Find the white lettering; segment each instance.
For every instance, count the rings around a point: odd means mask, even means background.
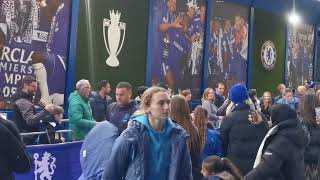
[[[10,63],[10,59],[8,53],[9,55],[10,49],[11,48],[4,46],[3,51],[3,53],[1,57],[1,61],[2,59],[3,61],[5,56],[7,62],[8,60]]]
[[[10,58],[11,56],[11,61],[18,63],[19,61],[19,59],[15,59],[14,55],[15,57],[15,53],[16,51],[20,52],[21,50],[17,48],[15,48],[11,51]]]

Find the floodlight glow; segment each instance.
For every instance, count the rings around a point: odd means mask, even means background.
[[[288,19],[291,24],[296,25],[300,23],[300,19],[301,20],[299,15],[295,12],[291,12],[288,16]]]

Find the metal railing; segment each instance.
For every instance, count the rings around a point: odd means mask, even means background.
[[[39,132],[33,132],[25,133],[21,133],[19,134],[23,137],[29,136],[40,135],[47,135],[48,141],[50,145],[51,143],[50,138],[48,132],[49,131],[41,131]],[[75,135],[74,131],[70,130],[58,130],[56,131],[55,132],[55,133],[59,133],[61,135],[63,133],[71,133],[72,135],[72,141],[75,141]]]

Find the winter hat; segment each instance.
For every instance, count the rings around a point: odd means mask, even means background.
[[[271,120],[273,125],[276,125],[280,123],[289,119],[295,119],[297,118],[297,114],[296,113],[289,105],[285,104],[277,104],[272,108],[271,115]]]
[[[315,88],[316,85],[315,82],[311,81],[306,82],[308,83],[308,88]]]
[[[232,86],[230,92],[230,99],[233,103],[237,104],[238,103],[243,102],[248,99],[249,99],[248,92],[247,94],[247,89],[244,85],[240,84],[236,84]]]

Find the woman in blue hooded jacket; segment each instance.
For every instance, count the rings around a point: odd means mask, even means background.
[[[103,179],[108,180],[120,180],[124,179],[129,180],[192,180],[192,172],[190,156],[187,145],[187,140],[188,136],[185,130],[180,126],[169,119],[169,115],[170,111],[169,104],[170,103],[169,94],[165,89],[158,87],[150,87],[142,96],[140,109],[131,119],[130,127],[126,129],[114,143],[110,157],[105,169]]]

